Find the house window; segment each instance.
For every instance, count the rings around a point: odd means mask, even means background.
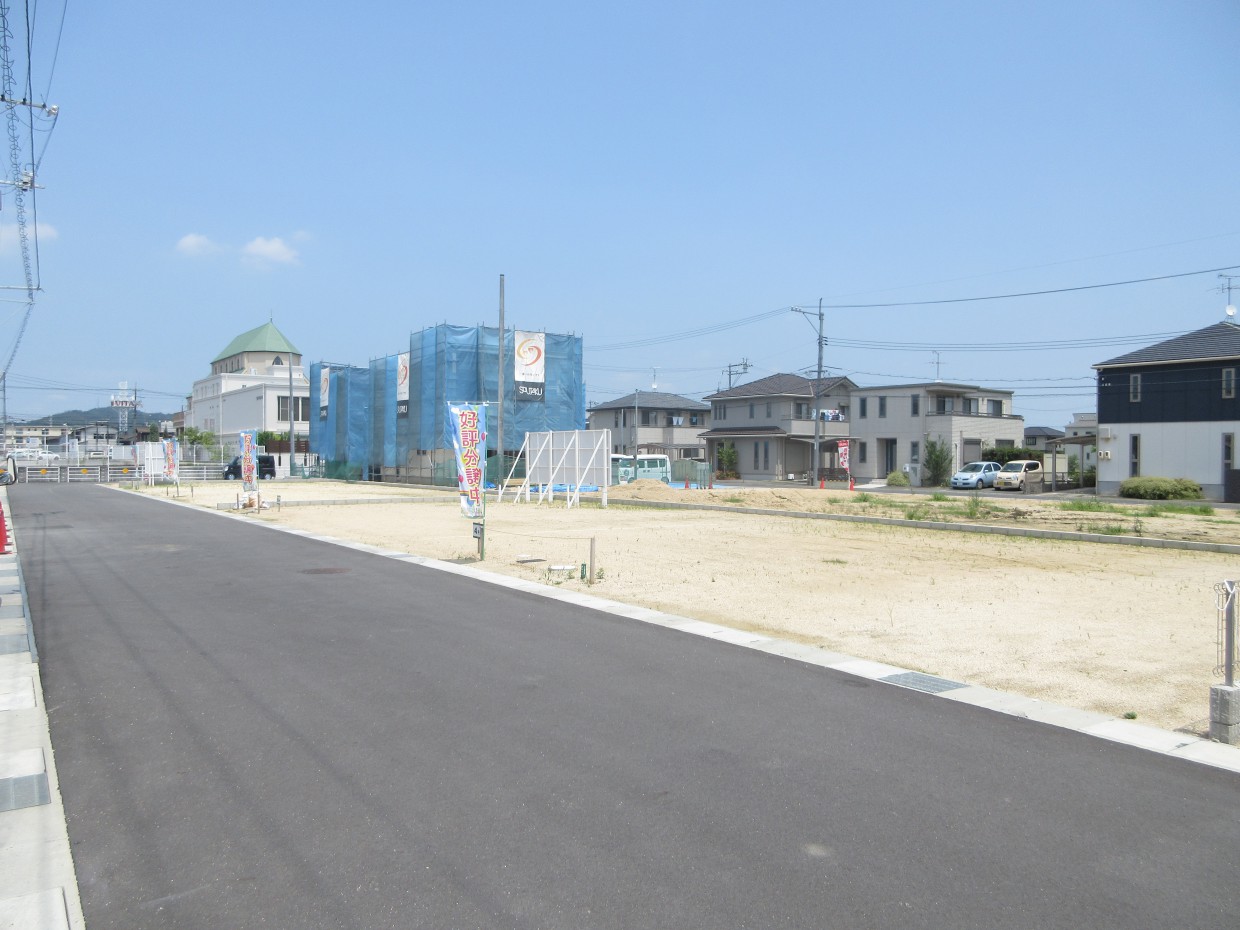
[[[1134,373],[1129,375],[1129,401],[1135,403],[1141,401],[1141,374]]]
[[[867,398],[863,397],[859,399],[859,418],[867,418]]]
[[[296,422],[308,422],[309,397],[295,397],[293,405]],[[278,396],[276,419],[288,421],[288,395]]]
[[[1003,416],[1002,409],[1003,411],[1002,400],[996,400],[992,399],[987,401],[987,412],[989,416]]]
[[[768,471],[770,467],[769,456],[769,441],[763,441],[763,470]]]
[[[695,412],[691,412],[689,415],[689,426],[697,426],[701,425],[701,417],[699,413]]]
[[[765,414],[768,419],[772,416],[772,404],[769,400],[766,404]]]
[[[1140,477],[1140,434],[1132,434],[1130,437],[1130,477]]]
[[[941,414],[952,413],[954,410],[954,398],[950,397],[938,396],[936,399],[936,413]]]
[[[651,425],[651,420],[652,412],[647,409],[641,409],[641,425],[646,426]]]
[[[862,441],[857,444],[857,456],[858,462],[863,463],[867,462],[867,442]]]
[[[1226,368],[1222,370],[1222,397],[1225,399],[1235,399],[1235,368]]]
[[[964,413],[977,415],[979,412],[979,400],[976,398],[964,398],[962,404]]]
[[[910,397],[910,415],[916,417],[920,415],[920,395],[915,394]]]
[[[753,448],[753,467],[756,472],[759,468],[759,463],[760,443],[755,440]]]
[[[716,421],[726,420],[727,405],[722,403],[714,406],[712,414]]]
[[[1223,481],[1226,483],[1227,473],[1234,468],[1234,434],[1230,433],[1222,434],[1222,451]]]
[[[749,419],[755,419],[755,406],[753,402],[749,402]]]
[[[878,399],[878,416],[881,418],[885,418],[887,414],[887,396],[880,396]]]
[[[909,450],[910,460],[911,464],[919,464],[920,458],[920,441],[910,441],[910,446]]]

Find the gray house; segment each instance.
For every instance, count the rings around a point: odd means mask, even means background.
[[[736,447],[738,472],[745,478],[771,479],[805,476],[811,467],[817,410],[821,457],[819,468],[832,468],[838,466],[838,441],[849,436],[849,398],[856,385],[846,377],[811,379],[799,375],[780,373],[709,395],[705,399],[711,403],[712,428],[702,435],[707,444],[708,459],[717,469],[719,447],[730,442]]]
[[[706,445],[700,434],[709,426],[710,407],[705,403],[670,393],[654,391],[637,391],[631,394],[595,405],[587,413],[588,428],[592,430],[610,429],[612,433],[612,454],[632,454],[635,445],[638,453],[665,454],[674,459],[705,459]]]

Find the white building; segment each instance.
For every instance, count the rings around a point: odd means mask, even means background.
[[[309,431],[309,385],[300,353],[273,324],[270,322],[238,336],[211,362],[211,375],[195,382],[188,401],[185,426],[213,433],[225,448],[235,448],[241,431],[251,429],[281,433],[289,432],[290,395],[294,414],[293,433],[307,436]]]

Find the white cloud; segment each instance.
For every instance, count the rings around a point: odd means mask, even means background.
[[[13,254],[19,251],[20,240],[16,224],[6,223],[0,223],[0,254]],[[58,239],[58,231],[51,225],[44,223],[39,223],[30,230],[36,234],[38,242],[43,243]]]
[[[297,264],[299,260],[298,252],[279,237],[257,237],[246,244],[243,250],[244,256],[252,262],[259,264],[275,263],[280,264]]]
[[[210,254],[220,251],[220,247],[207,237],[196,233],[190,233],[182,237],[178,242],[176,247],[177,251],[185,255],[198,256]]]

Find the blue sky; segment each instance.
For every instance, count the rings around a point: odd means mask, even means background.
[[[725,367],[748,359],[746,380],[815,365],[814,329],[786,307],[935,300],[1056,289],[1239,265],[1240,6],[1237,2],[635,3],[261,2],[68,4],[58,48],[59,5],[39,3],[32,57],[34,96],[60,107],[39,168],[37,204],[40,295],[8,375],[8,416],[32,418],[107,402],[120,380],[137,385],[146,410],[173,410],[235,335],[272,319],[310,360],[359,363],[403,350],[408,333],[438,322],[496,324],[499,274],[505,274],[509,325],[582,334],[590,403],[651,386],[697,398],[727,385]],[[1152,283],[998,301],[826,310],[826,367],[866,385],[927,380],[942,379],[1012,389],[1028,425],[1063,426],[1074,412],[1093,409],[1091,364],[1224,318],[1216,272]],[[0,208],[0,283],[21,284],[9,192]],[[11,351],[22,306],[0,313],[0,350]]]

